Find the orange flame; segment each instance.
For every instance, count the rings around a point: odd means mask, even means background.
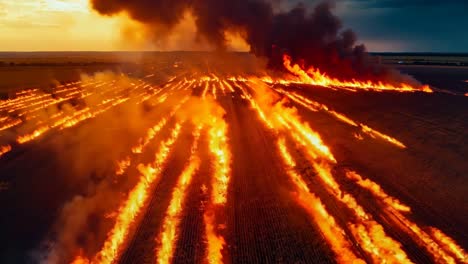
[[[79,115],[73,118],[67,120],[60,125],[60,129],[62,129],[72,127],[81,122],[97,116],[105,112],[111,108],[115,106],[119,105],[129,100],[129,98],[121,98],[112,102],[107,106],[101,109],[96,110],[92,112],[86,112]]]
[[[315,195],[311,193],[307,185],[303,180],[293,169],[295,162],[286,147],[284,138],[278,138],[277,145],[284,162],[288,167],[287,173],[291,180],[295,185],[297,192],[297,201],[307,212],[318,226],[330,246],[335,253],[339,263],[366,263],[354,254],[352,247],[348,240],[346,239],[344,231],[336,224],[335,220],[326,210],[322,202]]]
[[[116,175],[123,175],[127,169],[131,164],[131,160],[129,156],[128,156],[122,160],[117,162]]]
[[[372,136],[376,136],[380,138],[401,148],[406,148],[406,146],[401,142],[396,139],[384,134],[377,131],[363,124],[360,124],[363,132],[368,134]]]
[[[183,171],[179,178],[175,188],[172,193],[172,197],[169,206],[167,210],[162,229],[163,229],[159,237],[160,246],[157,250],[157,261],[159,264],[170,263],[174,253],[177,231],[180,221],[180,216],[185,198],[187,189],[191,182],[193,176],[200,166],[200,159],[195,154],[198,144],[201,128],[198,128],[195,132],[195,137],[193,145],[191,149],[191,157],[188,166]]]
[[[217,100],[217,96],[216,87],[213,83],[212,88],[212,94],[215,100],[216,98]]]
[[[207,81],[205,81],[205,85],[204,89],[202,93],[202,98],[205,99],[206,97],[207,92],[209,88],[209,82]]]
[[[217,83],[219,87],[220,88],[223,95],[227,94],[226,93],[226,88],[223,81],[222,80],[218,80]]]
[[[223,82],[228,88],[230,92],[235,92],[235,91],[232,85],[231,84],[230,85],[228,81],[224,80]]]
[[[208,263],[222,263],[223,256],[221,252],[226,243],[222,235],[217,232],[216,223],[218,220],[215,213],[215,208],[221,208],[227,203],[227,192],[230,176],[231,153],[230,153],[227,141],[227,123],[223,120],[213,116],[209,133],[209,149],[214,159],[214,174],[212,180],[212,187],[210,201],[210,205],[204,214],[205,234],[207,241],[207,246],[206,259]]]
[[[382,226],[373,221],[372,221],[366,225],[360,224],[351,224],[349,225],[354,237],[355,237],[361,246],[371,257],[375,263],[413,263],[408,258],[405,252],[401,249],[399,244],[385,234]]]
[[[146,135],[138,140],[139,142],[137,146],[132,147],[132,152],[136,154],[140,154],[143,150],[150,142],[159,132],[167,123],[169,119],[173,117],[180,107],[188,101],[189,97],[190,96],[187,96],[182,99],[180,103],[177,104],[167,116],[162,118],[157,124],[147,130]]]
[[[252,96],[245,91],[245,89],[238,85],[237,86],[241,91],[244,99],[248,100],[252,108],[256,111],[260,118],[263,123],[265,123],[268,128],[273,129],[274,129],[273,124],[267,119],[265,114],[258,104],[257,103],[252,97]]]
[[[405,227],[409,229],[409,232],[413,239],[418,242],[418,244],[425,248],[435,259],[436,262],[443,263],[456,263],[453,257],[449,253],[445,252],[443,248],[435,241],[421,228],[416,224],[408,219],[399,212],[391,210],[392,212]]]
[[[340,113],[336,112],[332,110],[329,110],[329,113],[336,117],[338,119],[352,126],[358,126],[355,122],[348,117]]]
[[[0,146],[0,157],[7,153],[12,149],[10,145],[6,145],[4,146]]]
[[[21,144],[28,142],[36,138],[37,138],[50,129],[48,126],[44,126],[35,130],[33,133],[17,137],[17,141],[20,145]]]
[[[174,144],[179,135],[181,128],[181,124],[176,124],[176,126],[173,130],[169,139],[162,143],[159,151],[156,155],[156,160],[153,165],[145,166],[141,164],[138,167],[142,175],[139,182],[137,184],[130,192],[127,199],[118,210],[118,214],[115,225],[109,233],[107,238],[100,252],[95,257],[93,263],[113,263],[118,257],[129,232],[131,226],[147,201],[149,193],[149,189],[159,177],[162,170],[163,165],[169,154],[171,146]]]
[[[224,121],[218,122],[218,120],[214,120],[214,124],[209,133],[209,145],[210,151],[215,158],[214,167],[213,187],[212,192],[212,202],[215,204],[225,204],[227,197],[227,191],[229,180],[231,156],[228,146],[226,134],[227,132],[227,125]]]
[[[431,226],[430,231],[433,236],[438,242],[440,244],[449,252],[453,254],[458,260],[462,262],[466,262],[468,260],[468,256],[466,252],[458,245],[456,243],[453,239],[444,234],[443,232],[436,228],[432,227]]]
[[[350,244],[346,239],[344,231],[337,225],[335,220],[326,210],[322,202],[313,194],[304,191],[298,192],[297,199],[298,202],[313,219],[320,229],[325,238],[332,248],[335,253],[338,263],[344,263],[342,264],[353,263],[358,264],[365,263],[365,261],[355,255]],[[288,174],[292,174],[290,171]]]
[[[369,135],[374,138],[377,137],[382,139],[400,148],[407,148],[403,143],[396,139],[373,129],[366,125],[357,122],[348,117],[341,113],[332,110],[327,106],[323,104],[313,101],[310,99],[300,95],[296,93],[292,93],[285,91],[281,89],[277,89],[277,91],[287,96],[294,101],[302,105],[308,109],[312,111],[318,111],[317,109],[323,110],[331,115],[337,119],[352,126],[360,127],[363,132]]]
[[[319,164],[315,163],[314,166],[320,178],[326,185],[334,196],[352,210],[357,217],[355,224],[350,224],[350,228],[358,241],[365,251],[370,254],[373,259],[377,262],[381,262],[385,260],[392,260],[397,263],[411,263],[406,254],[401,248],[401,244],[386,235],[382,226],[373,220],[371,215],[368,214],[357,202],[354,197],[347,193],[342,191],[340,186],[334,179],[327,165]]]
[[[314,131],[305,123],[300,122],[298,118],[288,113],[282,120],[287,120],[286,122],[290,123],[295,130],[302,136],[309,148],[315,149],[322,157],[327,159],[333,162],[337,162],[336,161],[333,155],[330,151],[328,147],[323,142],[319,134]]]
[[[355,138],[358,140],[363,140],[364,139],[360,133],[354,133],[353,136]]]
[[[344,204],[355,213],[357,223],[349,225],[351,230],[355,230],[354,234],[365,251],[377,262],[381,262],[388,259],[392,259],[401,263],[410,263],[410,261],[402,249],[400,244],[385,234],[383,227],[373,220],[357,202],[354,197],[349,194],[342,191],[339,185],[332,176],[327,162],[336,162],[328,147],[322,142],[319,135],[310,129],[308,125],[300,122],[294,111],[291,111],[277,103],[272,109],[278,111],[274,113],[279,122],[285,126],[286,130],[299,145],[303,146],[309,158],[313,161],[313,165],[319,177],[333,196]],[[301,189],[306,190],[306,194],[300,193],[299,198],[309,195],[309,190],[305,184],[298,180],[300,176],[289,173],[293,180]],[[290,155],[284,155],[285,151],[281,141],[279,148],[286,163],[292,164]],[[324,162],[320,164],[315,161],[319,158]],[[306,201],[298,201],[306,206]],[[307,199],[314,199],[313,197]]]
[[[42,126],[34,130],[32,133],[16,137],[19,144],[23,144],[39,137],[48,131],[54,128],[57,128],[61,130],[67,128],[72,127],[84,121],[97,116],[116,106],[126,102],[130,98],[122,98],[116,99],[114,98],[107,101],[98,106],[97,109],[93,110],[88,107],[74,113],[70,116],[66,116],[55,121],[51,124]]]
[[[258,104],[242,87],[241,90],[247,100],[249,100],[251,105],[260,117],[263,122],[271,129],[278,130],[286,130],[294,134],[293,136],[302,144],[308,147],[310,152],[315,152],[323,158],[327,159],[333,162],[336,161],[329,148],[323,142],[319,134],[312,130],[308,124],[301,122],[295,108],[286,107],[283,105],[283,101],[277,102],[272,105],[273,98],[267,98],[272,95],[269,89],[267,89],[265,84],[254,79],[250,80],[250,82],[254,83],[259,90],[256,94],[257,97],[267,96],[260,99],[261,105]],[[273,117],[277,122],[273,122],[268,118],[266,117],[265,113],[268,113],[269,117]]]
[[[359,185],[365,189],[369,190],[372,194],[381,199],[388,205],[386,206],[390,206],[396,210],[404,212],[410,212],[411,208],[403,204],[398,200],[390,196],[382,190],[381,186],[374,182],[368,179],[363,179],[360,175],[353,171],[347,171],[346,174],[347,177],[357,182],[358,184]]]
[[[22,123],[22,120],[18,119],[11,119],[13,120],[8,120],[8,122],[4,122],[4,124],[0,126],[0,131],[5,130],[18,125]]]
[[[221,235],[218,235],[215,229],[215,216],[213,210],[207,210],[204,214],[205,233],[207,241],[207,253],[206,258],[208,263],[212,264],[216,264],[223,263],[222,249],[223,249],[226,243],[224,239]]]
[[[306,70],[302,69],[298,64],[291,65],[291,57],[286,54],[283,57],[283,64],[287,70],[299,78],[300,82],[308,84],[313,85],[328,87],[349,88],[362,89],[382,91],[387,90],[406,92],[422,91],[425,92],[432,93],[432,91],[428,85],[424,85],[419,88],[412,86],[408,84],[402,83],[398,86],[393,85],[380,82],[375,83],[369,80],[364,82],[355,80],[347,81],[342,81],[335,78],[329,77],[326,73],[322,73],[319,69],[312,67]]]
[[[78,255],[77,256],[71,263],[72,264],[90,264],[90,262],[87,258],[82,255],[83,254],[82,250],[80,250]]]
[[[429,234],[416,224],[405,217],[401,212],[409,212],[410,208],[406,205],[402,204],[396,199],[389,196],[381,190],[380,186],[367,179],[363,180],[361,176],[354,172],[346,172],[347,177],[357,182],[362,187],[371,191],[373,195],[382,200],[388,207],[384,208],[391,213],[391,216],[399,218],[396,223],[403,224],[408,230],[410,234],[416,242],[427,250],[434,257],[437,262],[451,263],[455,263],[454,256],[463,261],[466,260],[466,254],[463,249],[459,246],[450,238],[439,230],[433,227],[429,228],[435,240],[431,238]]]

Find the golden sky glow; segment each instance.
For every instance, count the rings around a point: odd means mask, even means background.
[[[122,22],[122,18],[104,18],[91,11],[86,0],[0,0],[0,34],[2,41],[0,41],[0,50],[5,51],[36,51],[67,50],[71,51],[82,50],[109,50],[122,49],[120,41],[120,33],[118,24]]]
[[[102,17],[92,10],[87,0],[0,0],[0,51],[102,51],[125,50],[193,50],[208,49],[206,44],[194,42],[195,31],[194,20],[190,15],[177,27],[176,33],[165,39],[149,40],[141,26],[130,20],[123,14],[118,17]],[[248,50],[247,46],[238,39],[234,39],[232,47],[236,50]]]

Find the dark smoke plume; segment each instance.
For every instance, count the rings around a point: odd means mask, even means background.
[[[112,15],[125,11],[133,19],[143,23],[150,29],[163,27],[169,30],[177,25],[183,18],[184,14],[188,11],[195,17],[198,37],[206,40],[222,51],[226,46],[224,31],[237,31],[242,35],[251,48],[251,52],[260,57],[267,57],[271,68],[282,69],[282,54],[286,52],[292,56],[294,62],[307,66],[314,66],[336,78],[347,79],[400,81],[403,77],[381,66],[371,62],[367,55],[365,46],[356,44],[356,34],[350,30],[344,30],[340,19],[332,13],[333,3],[327,1],[317,5],[311,10],[303,3],[286,12],[274,12],[274,5],[280,0],[132,0],[91,0],[94,8],[103,15]]]

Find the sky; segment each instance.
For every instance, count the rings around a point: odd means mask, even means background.
[[[177,38],[172,40],[171,45],[155,46],[147,43],[136,33],[138,26],[123,15],[119,17],[102,17],[91,10],[87,0],[0,0],[0,51],[44,51],[65,50],[69,51],[90,50],[96,51],[119,50],[158,49],[164,50],[180,48],[173,43],[188,43]],[[336,0],[336,7],[335,12],[343,21],[344,27],[353,29],[358,35],[360,42],[366,44],[369,51],[412,52],[468,52],[468,0]],[[287,8],[301,1],[297,0],[284,0],[283,7]],[[133,32],[132,41],[124,41],[122,31],[126,32],[126,39]],[[185,30],[191,31],[190,25],[180,25]],[[312,5],[317,0],[302,0]]]
[[[468,0],[348,0],[346,1],[338,1],[337,11],[345,26],[353,29],[358,35],[360,40],[368,46],[370,50],[376,51],[445,52],[468,52]]]
[[[120,25],[123,19],[119,18],[108,18],[102,17],[92,11],[88,5],[87,0],[0,0],[0,50],[5,51],[44,51],[65,50],[69,51],[90,50],[116,50],[126,48],[121,44],[120,37]]]

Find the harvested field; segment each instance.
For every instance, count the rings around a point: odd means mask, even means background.
[[[0,102],[0,255],[0,263],[344,263],[466,263],[468,243],[468,206],[466,202],[468,162],[468,98],[463,95],[462,86],[452,88],[451,83],[468,79],[463,70],[456,72],[428,68],[408,69],[409,73],[432,85],[433,94],[424,89],[368,88],[338,84],[321,86],[299,81],[270,78],[256,71],[248,55],[232,54],[239,66],[236,71],[220,62],[204,58],[205,54],[171,54],[159,58],[153,54],[141,63],[118,67],[102,65],[95,69],[87,69],[88,75],[69,75],[54,85],[39,82],[24,89],[3,84],[10,91]],[[16,69],[0,69],[4,73]]]

